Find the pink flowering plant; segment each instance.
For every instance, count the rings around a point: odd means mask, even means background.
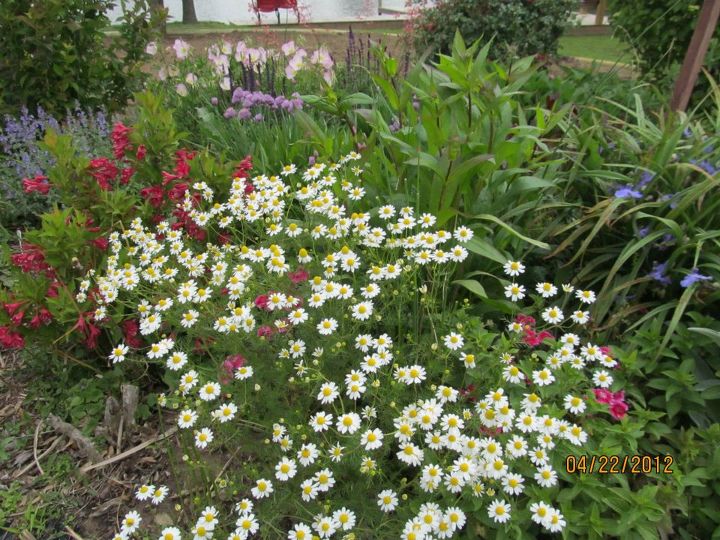
[[[108,363],[131,373],[146,366],[163,372],[168,388],[157,400],[177,429],[184,454],[172,479],[174,489],[149,483],[136,486],[135,501],[121,521],[116,537],[184,538],[322,537],[446,538],[488,534],[491,530],[561,533],[568,526],[564,510],[572,501],[556,501],[564,459],[591,443],[586,425],[594,415],[623,417],[619,409],[609,413],[601,398],[613,390],[617,362],[610,350],[584,336],[594,292],[549,283],[521,284],[525,268],[520,261],[507,261],[499,278],[517,312],[498,329],[474,315],[468,301],[448,312],[444,300],[456,266],[466,260],[473,231],[457,223],[451,230],[436,227],[436,217],[387,204],[372,209],[364,197],[365,172],[358,164],[361,155],[352,152],[335,163],[318,162],[308,168],[289,163],[277,171],[235,177],[226,195],[202,182],[193,183],[177,206],[207,235],[202,240],[174,227],[174,216],[155,224],[138,218],[109,236],[108,264],[91,270],[77,294],[82,298],[91,288],[98,291],[97,317],[117,339],[108,352]],[[171,494],[181,499],[173,525],[153,526],[153,508]],[[519,304],[527,297],[534,301],[528,309]],[[216,468],[213,453],[227,465]],[[133,326],[132,341],[122,329]]]

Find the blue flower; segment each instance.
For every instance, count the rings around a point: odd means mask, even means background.
[[[665,285],[671,285],[671,280],[665,273],[667,266],[667,262],[659,264],[655,263],[653,269],[649,274],[653,279]]]
[[[640,199],[643,197],[642,193],[635,189],[634,186],[628,185],[616,190],[614,195],[618,198],[631,198]]]
[[[642,175],[637,187],[641,189],[645,187],[651,182],[655,175],[655,173],[645,171]]]
[[[706,276],[699,273],[697,268],[693,268],[690,273],[681,280],[680,285],[684,288],[686,288],[697,282],[702,281],[712,280],[711,276]]]

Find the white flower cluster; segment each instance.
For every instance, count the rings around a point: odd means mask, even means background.
[[[541,490],[558,484],[558,476],[551,464],[556,445],[584,445],[588,436],[581,426],[556,414],[559,407],[575,417],[586,410],[582,395],[563,394],[559,403],[545,403],[526,383],[544,389],[564,377],[565,365],[575,375],[595,361],[610,369],[615,361],[594,344],[581,345],[579,336],[567,332],[559,340],[561,346],[533,370],[519,363],[508,351],[482,369],[496,370],[504,386],[493,385],[473,404],[462,398],[461,388],[438,382],[441,373],[476,369],[482,353],[461,330],[440,334],[433,348],[442,371],[427,363],[427,351],[410,356],[387,335],[356,330],[376,321],[383,297],[409,269],[462,261],[468,256],[464,244],[474,236],[469,227],[432,231],[436,218],[427,214],[417,216],[412,208],[379,207],[375,225],[371,213],[349,212],[344,202],[362,199],[364,189],[344,177],[351,172],[359,183],[360,168],[344,166],[360,157],[353,152],[335,165],[316,164],[299,173],[295,165],[286,166],[279,176],[256,176],[249,191],[245,180],[234,179],[227,202],[213,201],[214,193],[204,182],[193,185],[210,210],[200,210],[189,191],[181,206],[200,225],[235,232],[237,244],[207,245],[204,251],[194,254],[190,240],[163,221],[153,231],[136,219],[124,233],[111,235],[111,255],[105,275],[95,277],[104,308],[109,310],[118,297],[143,287],[157,292],[138,306],[140,334],[148,339],[171,328],[207,327],[218,335],[277,335],[279,361],[293,359],[297,377],[318,403],[304,428],[277,421],[272,425],[272,442],[278,446],[274,469],[255,479],[248,493],[259,505],[279,490],[294,489],[301,504],[320,502],[345,485],[333,468],[353,455],[359,472],[372,478],[389,454],[397,467],[413,470],[418,482],[408,493],[422,501],[418,512],[408,515],[398,491],[409,489],[391,483],[374,491],[381,512],[406,512],[401,538],[450,538],[465,525],[468,516],[454,503],[442,508],[435,500],[458,501],[458,497],[488,497],[487,515],[499,524],[511,518],[512,504],[495,496],[500,492],[519,501],[531,481]],[[181,430],[192,429],[198,449],[210,448],[218,433],[211,423],[224,424],[237,418],[238,406],[224,398],[221,382],[201,379],[191,356],[168,337],[163,337],[150,344],[144,358],[162,361],[170,371],[179,371],[178,396],[188,398],[176,421]],[[354,530],[360,509],[325,508],[308,523],[295,523],[287,533],[289,539],[328,538]],[[308,342],[326,340],[352,327],[356,364],[343,373],[317,367],[325,352],[319,347],[309,354]],[[262,529],[250,499],[237,503],[238,518],[228,540],[246,539]],[[255,296],[258,282],[295,276],[296,265],[314,263],[318,275],[297,278],[305,285]],[[534,521],[550,532],[560,532],[566,524],[561,513],[542,500],[525,501]],[[208,506],[190,533],[193,539],[211,538],[217,530],[218,511]],[[256,375],[252,364],[234,366],[234,384],[250,384]],[[137,529],[141,516],[132,512],[127,515],[119,536],[129,538]],[[560,308],[552,306],[541,315],[549,325],[565,321]],[[116,364],[129,358],[129,347],[120,342],[108,357]],[[542,282],[535,289],[544,298],[556,296],[558,287]],[[506,274],[517,277],[525,271],[521,262],[511,261],[505,265]],[[593,376],[594,384],[607,387],[613,379],[604,369]],[[523,297],[525,288],[513,283],[505,292],[514,301]],[[160,540],[179,540],[181,531],[173,527],[163,530]],[[383,392],[412,397],[400,404],[383,400]],[[378,420],[377,406],[394,411],[391,422]],[[246,227],[264,233],[267,243],[243,235]],[[525,327],[516,321],[508,327],[517,342]],[[589,305],[595,298],[591,291],[579,291],[576,298]],[[154,496],[154,486],[141,486],[137,498]],[[306,219],[290,218],[298,215],[297,200]],[[222,313],[206,309],[210,300]],[[302,437],[298,447],[290,434]],[[582,325],[586,316],[572,319]]]

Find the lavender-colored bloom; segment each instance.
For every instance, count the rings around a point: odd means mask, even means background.
[[[637,187],[641,189],[645,187],[651,182],[655,175],[655,173],[646,171],[641,175],[641,179],[638,183]]]
[[[219,102],[218,98],[216,97],[212,97],[210,101],[213,106],[217,106]]]
[[[262,114],[260,113],[258,113],[253,117],[253,121],[256,122],[262,122],[264,118]]]
[[[244,107],[238,112],[237,117],[242,120],[245,120],[251,117],[251,113],[249,109]]]
[[[644,226],[639,229],[637,235],[639,238],[643,238],[647,236],[650,230],[650,226]]]
[[[712,277],[700,274],[697,268],[693,268],[690,273],[683,278],[680,283],[681,287],[686,288],[697,282],[702,281],[712,280]]]
[[[665,274],[667,266],[667,262],[659,264],[655,263],[652,270],[649,274],[650,277],[664,285],[670,285],[671,281],[669,277]]]
[[[618,198],[632,198],[639,199],[643,197],[642,193],[633,188],[635,186],[627,185],[616,190],[614,195]]]
[[[394,117],[393,121],[389,126],[389,131],[393,133],[398,131],[401,127],[399,119],[396,117]]]
[[[237,111],[232,107],[228,107],[223,114],[224,118],[228,119],[237,116]]]
[[[689,127],[687,128],[685,128],[683,132],[683,136],[686,138],[690,138],[692,135],[692,133]]]

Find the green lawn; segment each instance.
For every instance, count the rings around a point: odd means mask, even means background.
[[[631,56],[623,42],[611,36],[564,36],[560,39],[559,54],[566,56],[579,57],[612,62],[622,62],[627,63],[631,60]]]

